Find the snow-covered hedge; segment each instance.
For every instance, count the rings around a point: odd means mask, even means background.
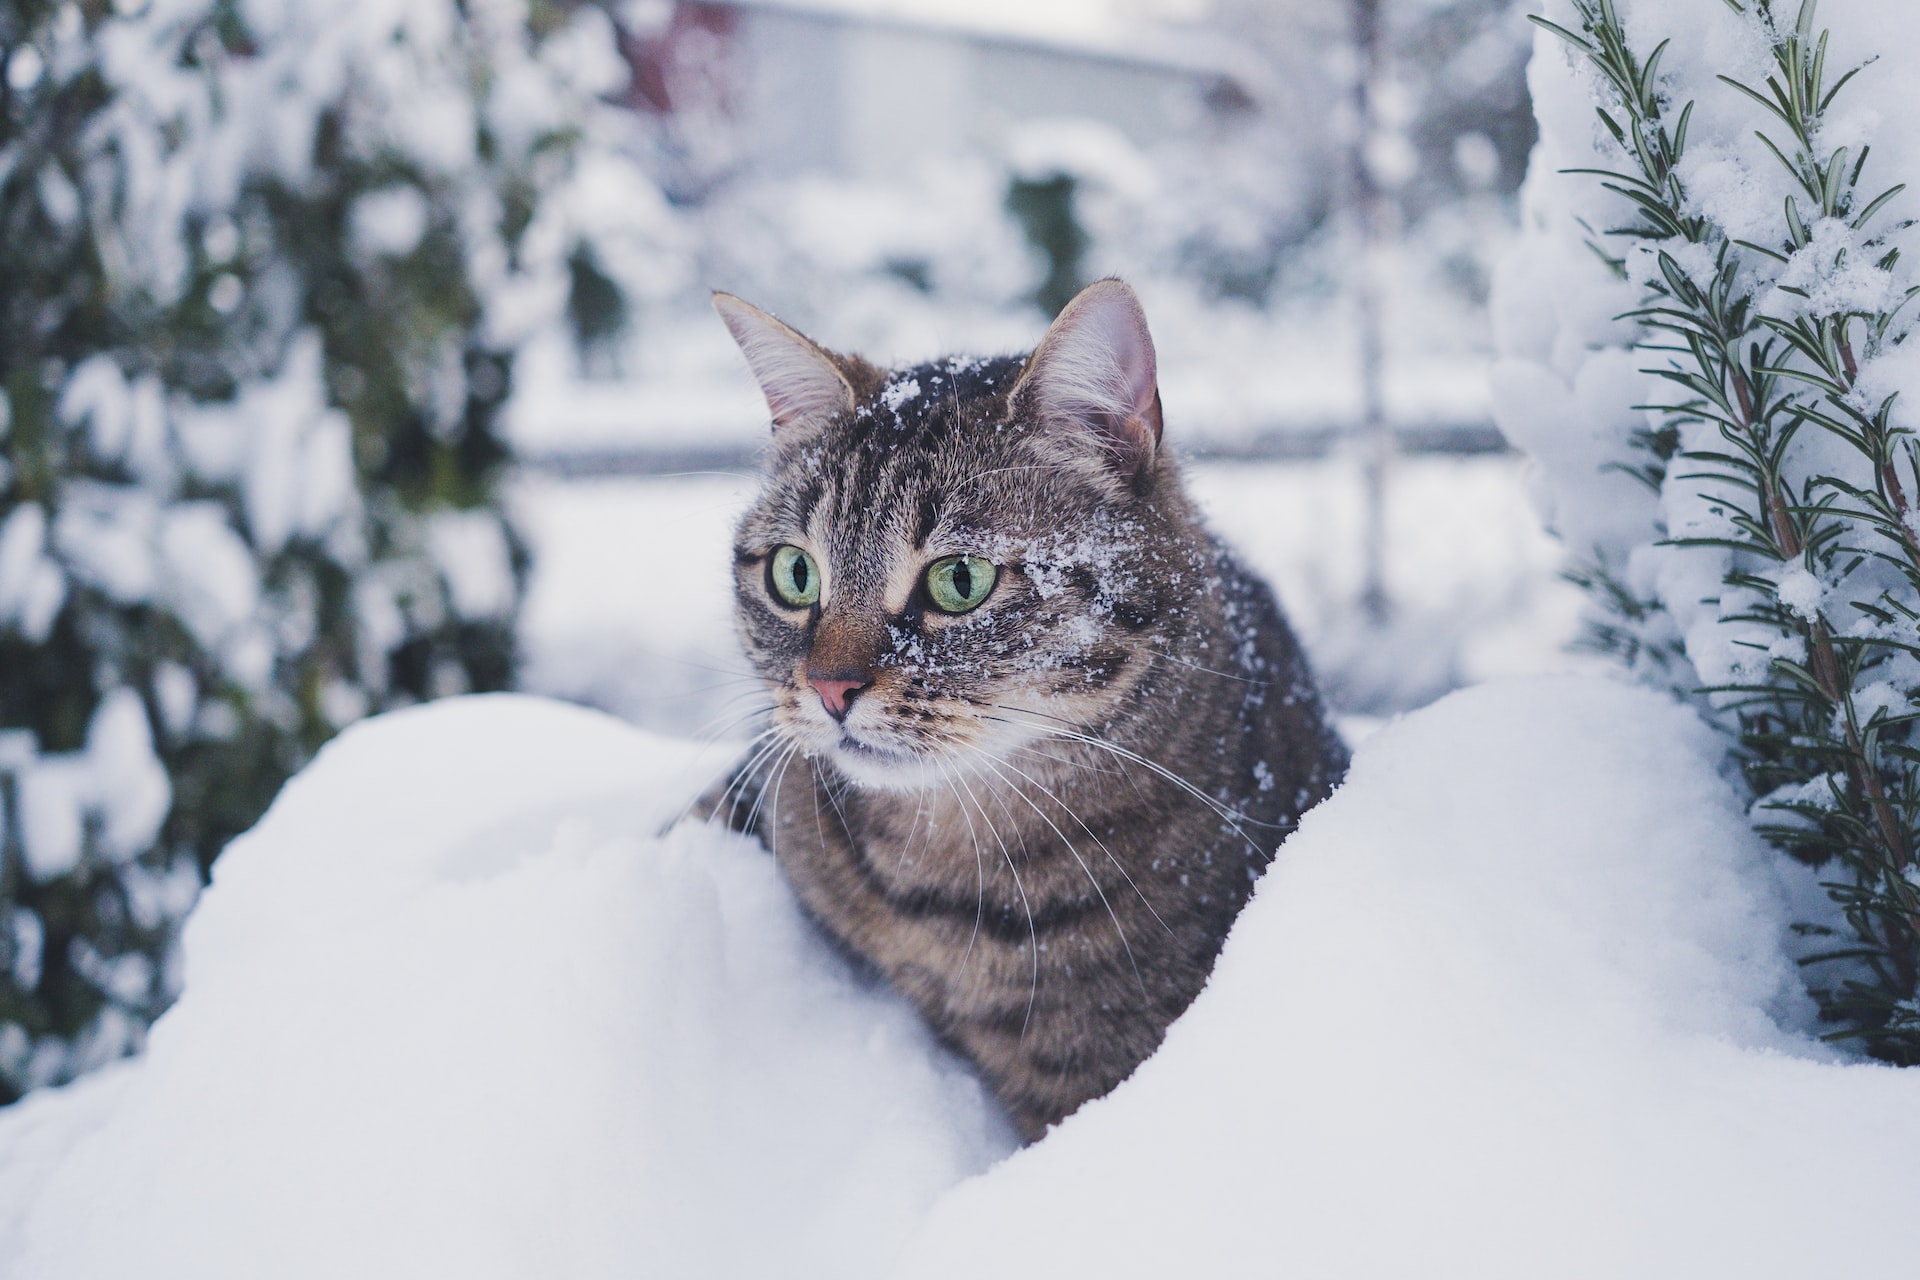
[[[373,709],[508,682],[524,553],[495,505],[494,476],[506,453],[495,426],[523,342],[564,323],[571,290],[622,247],[597,237],[607,195],[641,187],[610,146],[578,147],[583,134],[610,127],[597,98],[625,74],[599,10],[451,0],[166,0],[110,6],[28,0],[0,12],[0,725],[0,1101],[126,1052],[174,990],[168,945],[208,863],[330,734]]]
[[[1548,6],[1531,73],[1542,136],[1524,194],[1525,244],[1505,266],[1496,291],[1496,413],[1502,428],[1537,460],[1554,521],[1576,554],[1596,604],[1593,638],[1648,679],[1703,698],[1728,728],[1755,798],[1752,822],[1780,848],[1822,869],[1836,908],[1805,919],[1813,975],[1836,1031],[1895,1061],[1920,1062],[1920,745],[1913,732],[1920,675],[1920,463],[1913,436],[1920,371],[1910,333],[1916,285],[1910,182],[1920,180],[1920,11],[1900,2],[1831,6],[1763,0],[1675,5],[1644,0],[1556,0]]]
[[[1920,1074],[1842,1060],[1798,1031],[1812,1016],[1779,940],[1790,913],[1777,859],[1743,826],[1717,737],[1664,696],[1596,680],[1557,678],[1480,686],[1413,714],[1360,745],[1347,783],[1291,836],[1233,931],[1209,987],[1136,1076],[1019,1154],[976,1083],[936,1048],[906,1006],[857,977],[804,923],[765,850],[706,827],[654,835],[724,762],[580,710],[511,696],[453,700],[356,725],[328,747],[222,861],[185,934],[186,989],[139,1060],[0,1111],[0,1274],[27,1280],[421,1275],[587,1277],[1141,1276],[1790,1277],[1829,1270],[1838,1223],[1850,1262],[1869,1274],[1906,1274],[1915,1250]]]

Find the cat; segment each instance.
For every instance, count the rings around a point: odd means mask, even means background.
[[[826,350],[766,313],[726,293],[713,300],[763,390],[774,426],[763,485],[736,527],[736,621],[746,654],[771,697],[770,726],[697,811],[763,839],[806,909],[833,940],[908,997],[942,1038],[973,1062],[1027,1141],[1128,1077],[1201,990],[1232,923],[1285,834],[1341,779],[1348,761],[1272,593],[1205,530],[1162,442],[1155,352],[1137,296],[1112,278],[1080,291],[1028,357],[948,358],[893,372]]]

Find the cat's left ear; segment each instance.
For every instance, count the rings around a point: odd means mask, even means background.
[[[1031,413],[1052,430],[1079,432],[1100,446],[1110,466],[1130,485],[1138,485],[1152,465],[1163,432],[1155,353],[1144,312],[1133,290],[1121,280],[1109,278],[1082,289],[1060,313],[1030,358],[1011,396],[1016,410]]]

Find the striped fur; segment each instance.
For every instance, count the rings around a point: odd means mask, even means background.
[[[760,835],[823,930],[906,994],[945,1039],[974,1062],[1029,1140],[1128,1076],[1200,990],[1236,914],[1300,812],[1329,793],[1347,763],[1272,594],[1204,530],[1157,435],[1144,451],[1116,459],[1110,431],[1081,431],[1027,390],[1044,372],[1022,358],[947,359],[888,374],[849,357],[821,354],[851,386],[855,407],[796,439],[776,436],[762,492],[741,520],[736,539],[737,620],[746,651],[771,695],[771,733],[703,803],[705,812]],[[950,617],[929,606],[921,577],[932,560],[964,551],[1000,566],[994,591],[975,612]],[[784,543],[810,551],[825,585],[816,607],[787,609],[769,592],[767,560]],[[828,715],[806,677],[825,661],[872,674],[842,724]],[[1138,465],[1121,485],[1100,468]]]

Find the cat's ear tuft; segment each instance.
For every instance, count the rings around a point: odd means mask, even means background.
[[[1133,290],[1119,279],[1100,279],[1079,292],[1060,313],[1027,363],[1012,395],[1016,408],[1033,413],[1046,427],[1087,432],[1104,450],[1111,465],[1130,483],[1138,484],[1149,471],[1160,441],[1162,426],[1155,353],[1144,312]]]
[[[712,304],[740,348],[765,397],[776,433],[810,423],[818,423],[855,406],[854,391],[830,354],[796,330],[766,312],[730,294],[715,291]]]

